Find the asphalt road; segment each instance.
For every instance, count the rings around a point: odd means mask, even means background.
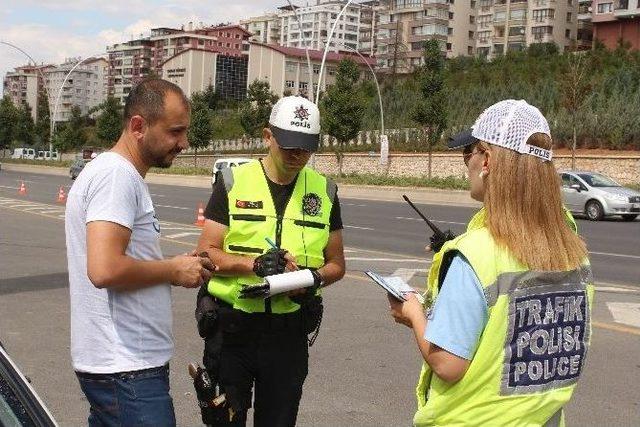
[[[360,273],[367,268],[405,276],[413,286],[423,286],[430,259],[421,252],[426,238],[424,226],[404,203],[378,202],[344,198],[342,202],[348,267],[346,278],[325,291],[326,314],[318,340],[310,352],[310,369],[300,410],[299,426],[393,426],[410,425],[415,407],[413,392],[421,358],[409,330],[393,323],[388,315],[384,293]],[[65,206],[55,203],[59,186],[71,184],[66,177],[1,171],[0,179],[0,339],[29,377],[62,426],[86,425],[87,406],[72,372],[69,357],[69,306],[63,218]],[[601,256],[603,269],[596,273],[601,282],[617,282],[617,285],[599,285],[592,316],[594,322],[593,341],[584,375],[567,410],[568,426],[640,426],[640,306],[639,268],[634,266],[640,258],[638,247],[638,223],[578,221],[593,252],[611,252],[615,256],[593,254],[594,265]],[[187,362],[200,360],[202,348],[193,320],[194,291],[174,288],[174,330],[177,351],[172,362],[171,384],[179,426],[199,425],[199,415],[186,369]],[[150,185],[163,233],[163,250],[168,257],[192,249],[200,230],[193,226],[197,201],[207,202],[208,190]],[[441,224],[460,231],[474,209],[424,204],[423,209]],[[628,279],[605,275],[607,263],[616,264],[619,271],[628,268]],[[27,186],[27,196],[18,196],[16,190],[21,178]]]
[[[402,199],[399,192],[389,197],[398,201],[377,201],[357,199],[341,199],[342,213],[345,229],[345,243],[350,246],[375,250],[412,257],[429,257],[423,251],[431,233],[421,219]],[[585,239],[589,248],[594,276],[597,282],[640,286],[640,218],[630,223],[616,219],[594,222],[577,217],[579,232]],[[195,220],[196,211],[199,201],[206,206],[210,193],[209,189],[151,184],[149,186],[158,216],[161,220],[191,225]],[[2,171],[0,175],[0,196],[18,197],[16,190],[23,179],[28,190],[28,199],[45,203],[55,203],[59,187],[63,185],[66,192],[73,182],[68,177],[25,173],[21,172]],[[417,203],[421,210],[441,228],[451,228],[454,233],[461,233],[477,208],[460,206],[426,205]]]

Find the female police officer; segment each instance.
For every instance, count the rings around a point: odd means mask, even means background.
[[[414,418],[414,425],[558,425],[564,422],[562,408],[570,398],[582,370],[590,341],[590,311],[593,289],[585,244],[575,232],[575,222],[563,211],[558,177],[551,159],[551,140],[548,123],[538,109],[521,100],[505,100],[492,105],[479,116],[471,130],[452,138],[450,148],[464,148],[464,161],[469,171],[472,198],[483,202],[483,207],[471,220],[464,234],[446,243],[434,257],[428,280],[427,300],[437,297],[425,316],[424,309],[414,296],[402,303],[390,298],[391,312],[396,321],[412,328],[425,363],[417,387],[418,410]]]

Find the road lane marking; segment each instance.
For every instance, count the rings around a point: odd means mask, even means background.
[[[437,223],[447,224],[460,225],[467,225],[467,223],[461,222],[456,222],[437,220],[431,220],[432,222]],[[406,217],[400,217],[398,216],[394,218],[396,219],[403,220],[408,220],[424,222],[424,220],[420,218]]]
[[[368,230],[372,231],[375,229],[367,227],[363,227],[355,226],[346,225],[343,227],[348,228],[350,228],[362,230]]]
[[[595,255],[599,255],[615,257],[627,258],[636,259],[640,259],[640,256],[632,255],[621,254],[602,252],[594,252],[590,251],[589,254]]]
[[[176,209],[185,210],[192,210],[192,208],[177,206],[166,205],[154,204],[155,207],[159,207]]]
[[[597,321],[593,321],[591,325],[598,328],[610,330],[618,332],[631,334],[640,336],[640,329],[613,324],[602,322]]]
[[[194,236],[198,236],[201,234],[198,232],[184,232],[182,233],[178,233],[170,235],[165,236],[165,237],[171,239],[175,239],[189,236],[196,235]]]
[[[596,292],[613,293],[640,293],[640,289],[636,289],[624,288],[612,286],[596,286],[595,288]]]
[[[152,196],[153,196],[161,198],[165,198],[166,196],[166,195],[151,193],[149,194]]]
[[[638,328],[640,328],[640,303],[618,302],[607,302],[606,304],[613,317],[615,322]]]
[[[359,257],[346,257],[345,259],[348,261],[365,261],[388,262],[407,262],[424,263],[428,264],[431,263],[422,259],[412,259],[390,258],[379,258]]]

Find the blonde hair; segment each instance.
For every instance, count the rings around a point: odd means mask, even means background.
[[[579,267],[587,257],[587,250],[584,241],[572,230],[565,217],[560,189],[560,179],[552,162],[480,141],[479,148],[483,151],[488,151],[490,156],[490,173],[485,179],[484,205],[487,213],[486,225],[498,245],[505,247],[522,263],[532,270],[553,271],[563,271]],[[528,140],[527,144],[551,150],[552,140],[548,135],[541,133],[534,133]]]

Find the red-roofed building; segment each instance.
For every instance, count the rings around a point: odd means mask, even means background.
[[[300,94],[306,96],[311,88],[305,50],[298,48],[258,43],[251,43],[249,54],[248,74],[247,83],[249,84],[256,80],[264,80],[268,82],[273,92],[280,96],[287,94]],[[360,66],[363,78],[369,78],[371,73],[367,64],[374,68],[376,62],[375,58],[364,56],[364,60],[355,53],[347,52],[328,52],[326,59],[321,89],[325,90],[326,86],[334,83],[337,63],[346,58],[351,59]],[[315,94],[319,78],[323,51],[315,50],[309,50],[313,76],[313,89]]]

